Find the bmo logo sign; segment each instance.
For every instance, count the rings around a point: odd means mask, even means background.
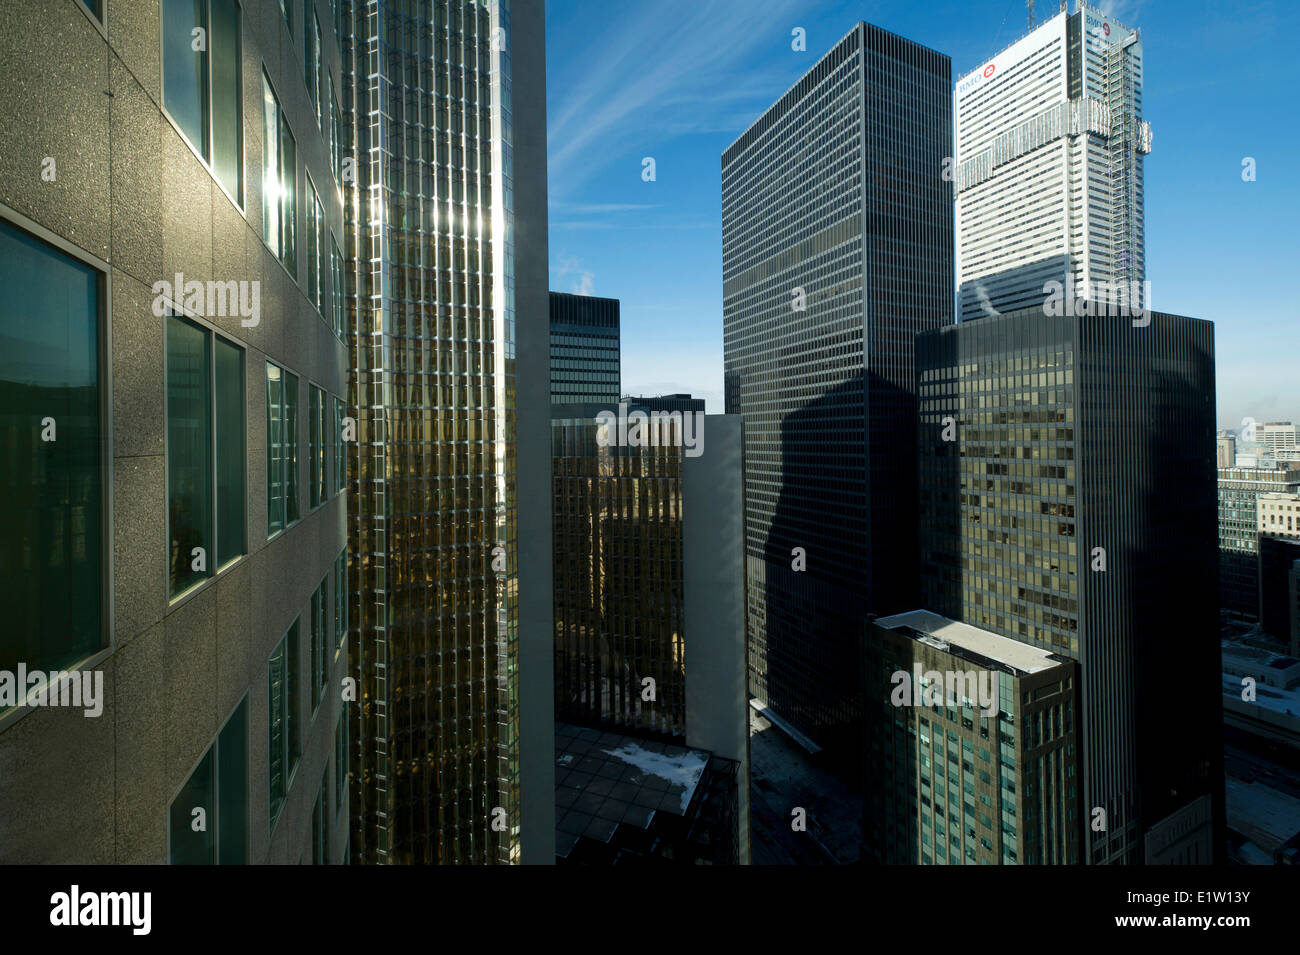
[[[1112,27],[1108,20],[1095,17],[1090,14],[1087,20],[1087,31],[1094,46],[1101,46],[1106,45],[1112,32]]]
[[[994,76],[998,66],[996,62],[990,62],[982,68],[978,68],[966,76],[957,86],[957,94],[961,96]]]

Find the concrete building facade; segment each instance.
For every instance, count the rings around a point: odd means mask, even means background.
[[[102,679],[101,713],[53,705],[0,706],[0,863],[340,863],[347,855],[346,719],[341,681],[346,672],[346,532],[340,442],[347,379],[336,262],[344,224],[333,106],[341,58],[328,2],[261,3],[54,0],[0,5],[0,137],[0,268],[7,291],[0,309],[0,388],[6,390],[3,547],[7,636],[0,639],[0,668],[67,672],[59,683]]]

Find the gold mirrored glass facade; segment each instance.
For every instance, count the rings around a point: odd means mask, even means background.
[[[357,160],[348,206],[350,405],[358,426],[349,454],[349,577],[358,704],[352,707],[352,861],[362,863],[493,864],[519,862],[516,520],[515,516],[513,195],[509,0],[343,0],[345,152]]]
[[[673,445],[672,421],[648,421],[646,429],[659,429],[652,447],[602,446],[593,416],[554,419],[552,425],[553,520],[556,713],[561,719],[584,724],[630,728],[686,738],[682,497],[682,447]],[[558,407],[597,409],[596,404]]]

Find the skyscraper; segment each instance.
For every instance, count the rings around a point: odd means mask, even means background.
[[[349,203],[348,265],[353,305],[350,395],[358,422],[349,528],[356,555],[350,567],[361,700],[353,720],[354,781],[353,855],[367,863],[501,863],[553,861],[548,349],[544,42],[543,5],[537,0],[343,0],[345,146],[356,162],[356,199]]]
[[[1157,313],[1140,329],[1128,317],[1048,317],[1039,308],[967,322],[920,336],[917,351],[921,412],[921,535],[923,607],[1079,662],[1084,862],[1207,861],[1221,852],[1223,836],[1221,716],[1218,700],[1219,646],[1215,575],[1214,389],[1213,330],[1210,322]]]
[[[620,332],[620,302],[615,299],[555,292],[550,292],[551,394],[552,404],[607,401],[617,404],[621,385]]]
[[[293,3],[291,23],[276,3],[199,0],[187,3],[6,3],[0,11],[0,137],[0,448],[0,612],[0,863],[338,863],[347,857],[346,722],[340,684],[347,671],[345,602],[346,526],[339,435],[347,381],[336,258],[344,218],[331,139],[339,49],[324,5]],[[14,686],[23,669],[40,681]],[[39,90],[39,109],[24,91]]]
[[[725,411],[744,417],[750,693],[823,746],[837,739],[846,758],[855,751],[860,711],[856,651],[868,608],[884,613],[913,609],[916,595],[913,337],[952,321],[952,188],[941,172],[951,149],[951,66],[948,57],[866,23],[858,23],[722,155]]]
[[[1063,11],[956,82],[956,152],[955,156],[958,307],[959,320],[1039,305],[1050,293],[1044,286],[1056,281],[1080,298],[1133,306],[1145,305],[1143,156],[1150,151],[1151,132],[1142,118],[1142,47],[1138,32],[1082,3],[1073,14]]]

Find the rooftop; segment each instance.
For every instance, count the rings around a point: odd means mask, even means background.
[[[588,837],[609,843],[621,823],[648,829],[658,811],[684,817],[711,756],[705,751],[641,739],[607,731],[555,723],[557,856],[566,858],[580,837]]]
[[[967,650],[1026,674],[1036,673],[1061,665],[1063,659],[1049,652],[962,622],[955,621],[930,611],[917,610],[875,620],[876,625],[889,630],[908,628],[949,646]],[[930,645],[936,645],[932,640],[924,640]]]

